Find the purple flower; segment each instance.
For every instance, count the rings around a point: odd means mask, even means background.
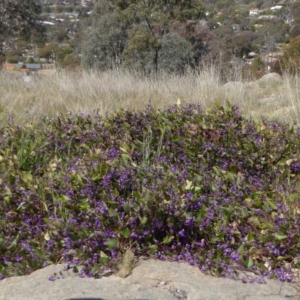
[[[185,199],[187,200],[191,200],[193,197],[194,196],[193,193],[189,193],[185,194]]]
[[[64,241],[66,249],[71,249],[72,247],[72,242],[70,238],[69,237],[65,237],[67,238],[64,238]]]
[[[131,233],[130,237],[134,239],[138,239],[138,235],[134,232],[131,232]]]
[[[121,153],[120,151],[115,149],[116,148],[113,148],[109,149],[108,152],[107,150],[105,154],[106,154],[107,159],[109,159],[109,160],[117,158]]]
[[[52,275],[48,277],[48,280],[51,281],[55,281],[55,277],[56,276]]]
[[[300,171],[300,162],[292,162],[290,165],[290,170],[293,172],[291,173],[298,174]]]
[[[281,268],[279,268],[275,270],[276,273],[279,280],[285,282],[283,281],[287,281],[290,282],[294,280],[294,276],[291,274],[293,273],[287,272],[283,269]]]
[[[183,229],[178,232],[178,233],[180,237],[185,238],[186,236],[185,230]]]
[[[105,188],[109,188],[109,187],[111,183],[111,181],[113,177],[113,172],[111,173],[109,173],[103,176],[102,183],[102,184]]]
[[[230,256],[231,260],[236,262],[240,260],[240,254],[236,252],[232,252]]]
[[[189,217],[185,220],[184,224],[189,227],[192,227],[193,226],[195,221],[195,217]]]
[[[16,262],[20,262],[24,259],[18,255],[17,254],[15,258]]]

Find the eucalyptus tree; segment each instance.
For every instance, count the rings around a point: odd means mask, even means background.
[[[151,55],[152,66],[155,72],[158,72],[159,60],[159,53],[161,49],[164,35],[169,33],[171,29],[181,24],[186,21],[199,20],[205,17],[205,11],[203,3],[201,0],[116,0],[115,3],[117,10],[117,16],[120,21],[128,26],[129,30],[129,40],[125,52],[125,59],[133,61],[135,57],[146,57],[149,59],[148,55]]]
[[[90,69],[90,68],[103,70],[108,69],[114,69],[119,68],[123,60],[123,53],[127,37],[126,25],[117,18],[116,7],[113,1],[99,0],[95,2],[92,14],[92,26],[86,32],[82,48],[82,58],[81,60],[83,65],[86,69]]]
[[[41,8],[40,1],[36,0],[0,0],[0,62],[5,58],[5,54],[4,43],[8,44],[18,38],[24,38],[29,40],[32,34],[38,35],[42,35],[44,32],[44,28],[42,24],[38,21],[38,16],[41,12]]]
[[[161,49],[159,52],[159,65],[160,69],[170,73],[183,73],[187,66],[193,67],[195,63],[194,54],[192,46],[189,41],[183,38],[176,34],[165,34],[161,41]]]
[[[191,50],[189,42],[183,41],[184,36],[176,35],[176,29],[190,21],[197,21],[205,17],[204,6],[201,0],[144,0],[140,1],[134,0],[96,0],[92,14],[92,26],[87,30],[84,38],[82,50],[82,63],[85,68],[94,68],[104,70],[122,66],[145,72],[156,72],[160,69],[164,69],[181,71],[183,62],[192,63],[191,54],[186,52]],[[176,62],[176,66],[169,67],[167,62],[174,63]],[[185,43],[185,51],[181,51],[183,43]],[[163,38],[166,34],[167,38]]]

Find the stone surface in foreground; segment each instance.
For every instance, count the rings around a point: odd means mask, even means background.
[[[63,271],[65,278],[49,282],[48,277],[53,274],[63,270],[65,265],[53,265],[34,272],[27,276],[14,277],[5,279],[0,282],[0,300],[89,300],[136,299],[189,300],[229,300],[279,300],[283,299],[300,300],[300,295],[297,290],[292,284],[284,283],[274,280],[267,280],[267,284],[246,284],[240,281],[214,277],[201,273],[198,269],[185,263],[150,260],[141,260],[132,272],[132,274],[126,278],[120,278],[114,275],[98,279],[88,278],[80,278],[71,271]]]

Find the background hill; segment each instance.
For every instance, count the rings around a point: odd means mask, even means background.
[[[141,71],[147,73],[155,71],[182,72],[187,68],[197,68],[207,62],[222,62],[224,73],[233,68],[243,68],[247,76],[259,77],[266,72],[272,70],[280,72],[291,67],[283,57],[289,47],[290,42],[300,34],[300,2],[287,0],[277,1],[272,0],[242,1],[216,1],[212,0],[196,1],[185,1],[184,17],[175,14],[182,8],[172,7],[173,18],[165,18],[157,12],[157,6],[149,7],[133,6],[121,7],[121,1],[57,0],[40,0],[41,10],[38,17],[40,26],[44,29],[43,35],[36,31],[32,32],[30,36],[6,37],[4,44],[7,62],[14,63],[20,62],[25,63],[55,63],[57,68],[66,68],[70,69],[79,68],[105,70],[110,69],[127,68]],[[129,19],[130,13],[137,17]],[[195,15],[190,13],[199,10]]]

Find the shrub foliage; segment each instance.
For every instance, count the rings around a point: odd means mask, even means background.
[[[106,116],[85,116],[63,115],[55,120],[44,119],[38,126],[8,126],[0,130],[0,192],[1,196],[0,215],[0,278],[29,273],[48,264],[60,262],[84,266],[83,274],[96,277],[106,268],[112,268],[120,260],[126,249],[130,249],[137,257],[142,255],[177,261],[186,261],[206,272],[238,279],[238,271],[245,270],[285,280],[293,280],[290,268],[299,267],[300,259],[300,210],[298,198],[300,162],[299,151],[300,142],[299,131],[285,124],[263,120],[258,123],[245,119],[236,106],[216,107],[204,112],[199,105],[182,106],[179,104],[162,111],[155,110],[150,106],[143,112],[122,111]]]

